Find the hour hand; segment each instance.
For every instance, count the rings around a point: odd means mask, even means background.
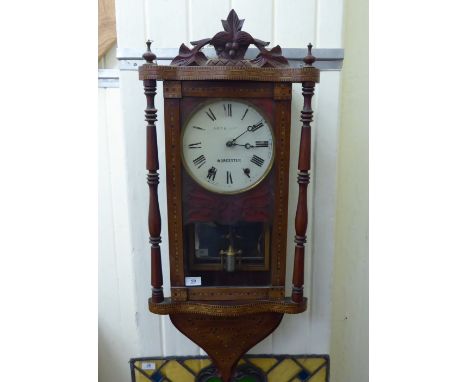
[[[233,146],[242,146],[246,148],[246,149],[257,148],[267,147],[269,146],[269,142],[267,141],[256,141],[256,145],[252,145],[249,143],[242,144],[234,143],[231,142],[232,147]]]
[[[250,144],[251,143],[240,144],[231,142],[231,145],[234,146],[242,146],[246,148],[247,149],[251,149],[249,148],[257,147]]]

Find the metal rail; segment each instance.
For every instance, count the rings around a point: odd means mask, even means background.
[[[119,69],[100,69],[98,72],[98,83],[99,87],[108,88],[114,88],[119,87],[119,70],[123,71],[136,71],[143,62],[142,56],[143,50],[127,48],[118,48],[116,56],[119,62]],[[314,66],[323,71],[341,71],[344,57],[344,49],[313,49],[313,54],[316,58]],[[307,53],[307,48],[282,48],[283,56],[286,57],[292,67],[298,67],[304,64],[302,60]],[[157,57],[158,63],[168,65],[178,54],[179,48],[162,48],[153,50]],[[257,48],[249,48],[244,56],[248,59],[254,58],[258,53]],[[213,48],[204,48],[203,51],[207,57],[215,57],[215,52]]]

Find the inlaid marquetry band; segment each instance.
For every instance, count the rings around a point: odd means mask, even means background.
[[[318,83],[320,79],[320,73],[319,69],[312,67],[290,68],[272,68],[258,67],[240,68],[208,66],[161,66],[154,64],[144,64],[139,67],[139,80],[146,80],[150,79],[155,80],[239,80],[252,81],[275,82],[313,82]]]
[[[170,298],[166,298],[162,303],[155,303],[149,298],[149,308],[151,312],[164,315],[171,314],[183,314],[183,313],[215,316],[224,317],[240,316],[259,313],[268,313],[266,312],[289,314],[296,314],[304,312],[307,307],[307,298],[303,298],[300,303],[296,303],[287,298],[280,300],[258,300],[254,302],[242,304],[224,305],[214,304],[199,302],[173,302]]]

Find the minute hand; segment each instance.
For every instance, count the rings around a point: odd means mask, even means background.
[[[248,129],[252,126],[250,126],[246,129],[248,130],[246,130],[238,136],[230,141],[232,143],[230,144],[234,144],[235,141],[244,134],[248,131],[250,130]]]
[[[251,132],[254,132],[259,129],[263,126],[263,122],[260,121],[260,122],[251,126],[248,126],[247,130]]]
[[[231,143],[234,143],[236,140],[247,132],[254,132],[263,126],[263,123],[261,122],[258,123],[250,126],[249,125],[245,131],[235,138],[231,140]]]

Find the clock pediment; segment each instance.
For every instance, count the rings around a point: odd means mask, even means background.
[[[231,66],[248,67],[252,66],[263,67],[289,67],[288,61],[282,54],[281,47],[278,45],[270,50],[266,49],[269,43],[255,38],[250,34],[242,30],[244,20],[239,18],[235,11],[231,10],[226,20],[222,20],[222,25],[224,30],[217,33],[211,38],[207,38],[196,41],[192,41],[193,48],[189,48],[185,44],[181,44],[178,54],[171,63],[172,66]],[[201,50],[205,45],[212,45],[215,49],[217,55],[217,59],[208,59]],[[259,51],[258,55],[252,60],[248,60],[244,59],[245,53],[250,45],[254,45]]]

